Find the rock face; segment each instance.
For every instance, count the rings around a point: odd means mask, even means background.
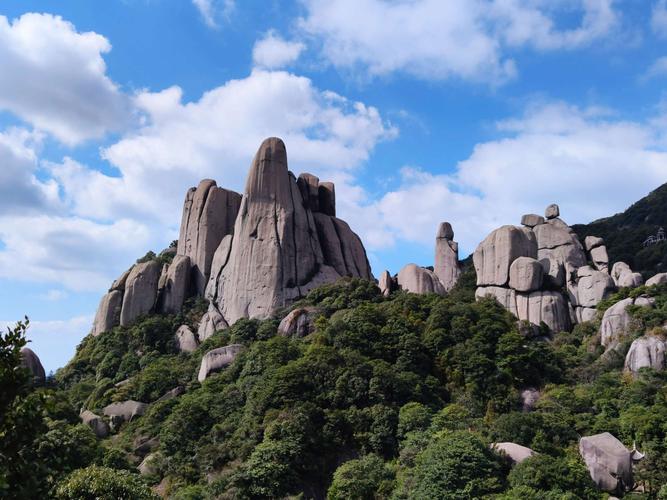
[[[198,347],[199,343],[197,337],[193,331],[187,325],[183,325],[178,328],[175,334],[175,336],[179,351],[189,353],[195,351]]]
[[[26,347],[21,349],[21,363],[23,367],[29,370],[32,375],[34,385],[43,385],[46,379],[45,371],[38,356],[30,349]]]
[[[436,237],[434,272],[446,292],[452,289],[457,282],[461,273],[458,257],[458,243],[453,241],[454,233],[451,224],[447,222],[440,223]]]
[[[397,279],[397,283],[400,288],[406,291],[419,294],[436,293],[441,295],[445,293],[445,289],[438,278],[435,273],[427,269],[420,267],[415,264],[407,264],[398,274]]]
[[[651,368],[660,371],[665,370],[665,353],[667,342],[659,337],[653,336],[645,336],[634,340],[626,356],[625,363],[625,370],[637,374],[641,368]]]
[[[626,308],[632,305],[652,307],[652,299],[644,297],[638,297],[637,299],[629,298],[624,299],[616,303],[607,309],[604,314],[600,325],[601,344],[608,349],[616,346],[618,342],[627,331],[631,322],[631,317]]]
[[[314,319],[318,316],[318,312],[315,308],[309,307],[295,309],[282,319],[278,327],[278,335],[295,338],[301,338],[306,336],[314,331]]]
[[[221,370],[232,364],[240,352],[243,350],[244,346],[240,344],[233,344],[228,346],[214,349],[206,353],[202,359],[198,376],[198,381],[203,382],[210,374]]]
[[[386,270],[381,273],[378,283],[378,286],[383,296],[388,297],[395,288],[395,284],[394,280],[388,270]]]
[[[88,410],[84,410],[80,415],[82,423],[90,427],[98,438],[105,438],[109,433],[109,427],[107,423],[99,416]]]
[[[645,284],[648,286],[660,285],[661,284],[667,283],[667,273],[659,273],[647,280]]]
[[[288,169],[285,145],[280,139],[272,138],[264,141],[254,158],[236,220],[232,236],[218,246],[212,267],[207,295],[228,325],[243,317],[266,318],[276,309],[290,304],[316,286],[333,281],[342,276],[351,276],[373,279],[362,243],[345,222],[333,216],[335,198],[333,186],[319,181],[315,176],[303,174],[298,182]]]
[[[477,299],[490,295],[520,319],[538,325],[543,322],[554,332],[568,330],[577,322],[591,320],[595,315],[595,306],[615,290],[615,285],[609,275],[604,271],[607,261],[599,255],[595,258],[586,253],[573,230],[559,218],[560,211],[557,205],[550,205],[545,212],[545,217],[529,214],[522,217],[522,227],[504,226],[494,231],[478,246],[472,256],[477,274]],[[604,248],[604,242],[599,238],[587,239],[587,248],[594,252]],[[596,270],[586,265],[589,259],[595,262]],[[567,298],[559,292],[564,286],[568,290]]]
[[[232,233],[241,202],[241,195],[235,192],[218,187],[215,181],[208,179],[201,181],[197,188],[192,188],[187,192],[184,204],[177,254],[189,257],[192,264],[193,284],[198,294],[203,295],[207,283],[214,254],[224,236]]]
[[[113,422],[118,421],[122,422],[123,421],[130,422],[135,418],[144,415],[149,406],[145,403],[129,400],[128,401],[113,403],[103,408],[103,414],[111,418]]]
[[[129,326],[139,317],[153,311],[156,304],[157,296],[158,284],[161,273],[161,267],[157,261],[151,261],[134,266],[127,278],[120,319],[120,326]]]
[[[640,273],[634,273],[626,263],[622,262],[616,262],[612,268],[611,275],[615,283],[619,288],[628,287],[634,288],[643,285],[643,279]]]
[[[492,448],[498,452],[506,456],[515,464],[520,463],[534,455],[535,453],[532,449],[512,442],[501,442],[499,443],[493,443]]]
[[[633,486],[631,452],[617,439],[608,432],[582,438],[579,443],[579,451],[586,464],[592,479],[602,491],[613,493],[622,492]]]
[[[169,314],[175,314],[181,311],[185,299],[189,296],[191,267],[190,262],[190,257],[183,255],[176,255],[171,263],[166,269],[159,287],[160,298],[159,303],[159,310],[164,313]]]
[[[101,300],[97,310],[92,330],[91,332],[93,336],[96,336],[111,329],[119,324],[123,299],[123,292],[119,290],[112,290],[104,295]]]
[[[224,329],[229,326],[218,310],[213,304],[209,304],[209,308],[202,318],[199,325],[197,335],[200,342],[202,342],[211,336],[216,332]]]

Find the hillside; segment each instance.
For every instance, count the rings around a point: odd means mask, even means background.
[[[622,213],[594,221],[588,224],[572,226],[582,240],[587,236],[592,235],[604,238],[611,262],[623,261],[630,265],[633,270],[642,273],[647,278],[658,272],[665,272],[667,268],[667,243],[663,242],[645,248],[641,245],[651,235],[656,235],[660,227],[667,228],[667,184],[664,184],[645,197],[635,203]]]

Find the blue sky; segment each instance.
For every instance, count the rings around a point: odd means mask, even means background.
[[[98,300],[115,277],[149,249],[159,251],[176,238],[184,192],[204,176],[216,179],[220,185],[240,191],[252,156],[264,136],[277,135],[286,140],[291,170],[312,173],[336,182],[339,214],[363,237],[376,276],[385,268],[394,273],[407,263],[433,264],[433,237],[439,221],[452,221],[463,258],[497,225],[518,223],[522,213],[541,212],[548,203],[559,202],[563,218],[570,223],[585,222],[620,211],[667,180],[667,103],[664,90],[667,79],[667,6],[664,0],[298,0],[293,2],[223,0],[5,1],[0,4],[0,320],[8,323],[29,314],[33,346],[48,370],[63,366],[89,328]]]

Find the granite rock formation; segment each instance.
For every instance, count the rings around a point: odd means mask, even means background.
[[[443,295],[446,291],[444,286],[433,271],[416,265],[411,263],[403,267],[398,273],[396,281],[399,288],[406,291],[419,294],[434,293]]]
[[[643,307],[653,307],[653,299],[642,296],[635,299],[630,297],[619,301],[607,309],[603,315],[600,327],[600,332],[601,344],[607,349],[615,347],[624,335],[628,333],[632,318],[627,310],[628,307],[633,305]]]
[[[133,267],[127,278],[120,317],[120,326],[128,326],[135,322],[140,316],[153,312],[157,301],[157,295],[159,280],[161,273],[161,267],[157,261],[152,260],[148,262],[138,264]]]
[[[620,288],[627,287],[634,288],[642,285],[644,282],[641,274],[633,272],[627,264],[623,262],[616,262],[612,268],[611,275],[616,285]]]
[[[107,423],[99,416],[88,410],[81,411],[80,417],[83,424],[91,428],[91,429],[98,438],[104,438],[108,436],[109,432],[109,427]]]
[[[652,286],[667,283],[667,273],[659,273],[648,279],[645,283],[646,286]]]
[[[30,372],[33,378],[32,382],[36,385],[44,385],[46,378],[45,371],[39,358],[30,348],[25,347],[21,349],[21,365]]]
[[[560,210],[556,204],[548,206],[543,217],[533,214],[522,216],[522,227],[506,225],[495,230],[480,243],[473,255],[478,287],[476,293],[478,299],[491,296],[520,319],[536,325],[544,323],[554,332],[568,330],[576,323],[595,318],[595,306],[615,290],[615,284],[607,272],[608,264],[604,242],[599,238],[589,238],[586,242],[587,253],[570,227],[559,218]],[[590,261],[594,263],[595,268],[586,265]],[[567,290],[567,294],[562,293],[563,288]]]
[[[178,328],[175,334],[175,338],[177,345],[178,351],[189,353],[195,351],[198,347],[199,344],[198,339],[194,332],[187,325],[183,325]]]
[[[625,363],[625,370],[634,374],[638,373],[641,368],[651,368],[658,371],[665,370],[665,351],[667,346],[667,342],[663,339],[652,335],[647,335],[634,340],[626,356]]]
[[[295,309],[282,319],[278,327],[278,335],[295,338],[301,338],[306,336],[314,331],[314,321],[320,313],[316,308],[310,307],[301,307],[296,309]]]
[[[605,432],[597,435],[582,437],[579,443],[579,450],[593,480],[600,490],[612,493],[621,493],[633,486],[632,463],[632,452],[625,447],[619,440],[609,433]]]
[[[450,291],[457,282],[461,273],[458,257],[458,243],[453,241],[454,233],[450,222],[442,222],[439,227],[436,237],[434,272],[446,292]]]
[[[500,442],[491,444],[492,449],[504,455],[514,464],[518,464],[531,457],[536,453],[533,450],[527,447],[511,442]]]
[[[198,375],[198,381],[203,382],[212,373],[222,370],[232,364],[239,354],[244,348],[244,346],[240,344],[234,344],[208,351],[202,358]]]

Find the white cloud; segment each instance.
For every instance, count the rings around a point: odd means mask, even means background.
[[[661,37],[667,37],[667,0],[659,0],[655,2],[652,12],[651,21],[651,26],[655,34]]]
[[[62,290],[58,289],[50,289],[39,297],[45,300],[54,302],[61,301],[69,297],[68,293]]]
[[[361,231],[370,250],[380,250],[396,240],[431,246],[438,223],[445,220],[452,222],[464,256],[471,252],[487,233],[503,224],[518,224],[523,213],[540,213],[549,202],[560,203],[562,217],[570,223],[584,223],[622,210],[667,180],[667,155],[660,128],[652,123],[634,123],[615,119],[604,110],[584,110],[561,103],[531,106],[523,117],[498,123],[498,129],[505,137],[476,145],[469,158],[459,163],[454,173],[447,175],[437,175],[413,168],[403,169],[401,186],[372,204],[347,207],[347,217],[363,223]],[[430,170],[439,167],[429,164]]]
[[[453,77],[469,80],[499,84],[514,77],[516,72],[514,61],[506,55],[507,50],[526,46],[541,50],[570,49],[586,45],[609,34],[618,23],[618,14],[612,9],[612,0],[589,0],[546,2],[539,0],[521,2],[515,0],[400,0],[389,2],[379,0],[302,0],[308,14],[298,23],[301,29],[321,43],[323,56],[338,68],[367,71],[371,76],[381,76],[397,71],[404,72],[421,78],[441,80]],[[559,12],[573,6],[581,15],[581,25],[572,29],[559,29],[554,19]]]
[[[656,59],[648,69],[641,79],[645,80],[648,79],[667,75],[667,56],[663,56]]]
[[[110,50],[111,46],[106,38],[93,32],[79,33],[72,24],[56,15],[29,13],[11,21],[0,15],[0,66],[2,73],[0,80],[0,109],[8,110],[41,130],[47,131],[66,144],[73,145],[90,138],[99,138],[110,130],[117,130],[129,121],[130,111],[126,98],[106,75],[106,66],[102,55]]]
[[[287,41],[271,30],[261,39],[255,42],[252,55],[254,66],[270,69],[282,68],[296,61],[305,47],[304,43]]]
[[[235,0],[192,0],[192,2],[198,10],[204,21],[210,28],[218,28],[218,19],[221,17],[225,17],[229,16],[235,7]]]

